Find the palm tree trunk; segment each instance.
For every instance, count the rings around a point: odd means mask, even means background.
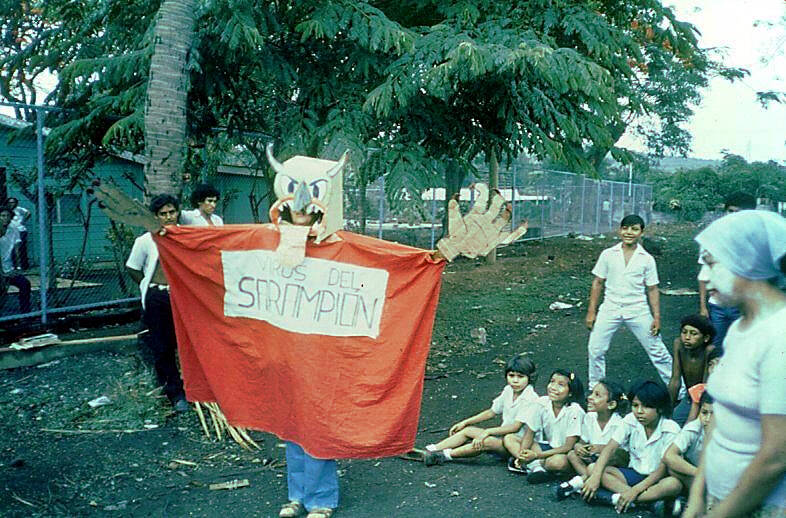
[[[156,194],[167,193],[179,196],[182,184],[182,176],[186,153],[187,113],[187,99],[189,87],[188,57],[194,35],[195,15],[195,0],[164,0],[158,12],[154,35],[154,49],[151,60],[144,119],[146,165],[145,170],[145,190],[148,197]]]

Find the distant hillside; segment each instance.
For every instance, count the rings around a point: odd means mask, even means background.
[[[673,172],[682,169],[695,169],[703,167],[717,167],[722,164],[722,160],[713,160],[697,158],[683,157],[664,157],[658,161],[654,168],[667,172]]]

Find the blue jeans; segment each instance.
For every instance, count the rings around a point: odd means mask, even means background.
[[[723,345],[723,341],[731,324],[741,316],[739,309],[735,307],[725,307],[709,303],[708,306],[709,317],[712,323],[715,328],[716,334],[713,341],[713,345],[722,349]]]
[[[286,442],[288,496],[289,500],[301,502],[309,511],[315,508],[329,508],[334,509],[338,506],[339,494],[337,464],[335,460],[316,459],[305,452],[300,445],[290,442]]]
[[[685,424],[689,415],[692,405],[692,401],[690,396],[686,394],[685,396],[674,409],[672,415],[672,419],[682,428]]]

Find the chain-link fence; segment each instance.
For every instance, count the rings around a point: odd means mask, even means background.
[[[539,169],[537,167],[517,165],[499,172],[499,190],[512,207],[512,216],[509,230],[527,220],[530,228],[522,240],[538,239],[569,234],[597,234],[615,230],[626,214],[639,214],[648,224],[652,217],[652,188],[648,185],[592,179],[571,173]],[[345,188],[348,201],[344,206],[348,229],[360,231],[364,214],[366,219],[365,234],[416,246],[434,248],[437,240],[443,235],[443,220],[445,212],[445,188],[437,187],[425,190],[418,198],[390,204],[386,195],[383,176],[366,189],[365,213],[358,209],[363,206],[359,190],[351,187]],[[475,191],[468,186],[461,189],[459,197],[462,212],[466,212],[474,203]],[[487,172],[481,171],[477,181],[487,181]]]
[[[20,237],[26,246],[26,257],[16,262],[10,249],[15,243],[6,228],[0,238],[0,253],[4,257],[0,291],[0,324],[27,317],[40,319],[44,324],[55,315],[114,307],[138,308],[138,287],[127,274],[124,265],[139,229],[126,228],[109,220],[79,185],[52,165],[47,168],[43,155],[43,146],[47,133],[43,124],[47,109],[39,109],[37,124],[25,123],[0,114],[0,205],[7,205],[12,197],[29,216],[13,224],[26,230]],[[615,228],[626,213],[639,213],[648,223],[651,219],[652,191],[650,186],[588,179],[578,175],[517,165],[499,173],[500,190],[513,209],[511,225],[517,226],[524,220],[529,220],[529,230],[523,239],[537,239],[570,233],[585,234],[606,232]],[[433,248],[443,233],[445,189],[437,186],[420,193],[386,193],[383,176],[363,191],[353,185],[351,177],[345,184],[345,228],[356,231],[364,230],[366,234],[425,248]],[[237,160],[233,165],[221,167],[216,177],[209,179],[223,195],[218,210],[227,224],[267,221],[267,187],[260,177],[258,164]],[[111,180],[132,197],[142,199],[143,167],[138,157],[122,155],[108,158],[93,166],[93,174],[104,180]],[[476,179],[468,179],[460,194],[462,212],[466,212],[474,201],[475,191],[468,186],[475,181],[486,181],[487,172],[480,171]],[[25,292],[30,289],[31,307],[25,307]],[[390,198],[400,200],[393,204],[389,203]]]

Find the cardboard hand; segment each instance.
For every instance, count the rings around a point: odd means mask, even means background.
[[[519,227],[511,232],[501,231],[510,220],[511,214],[509,207],[505,207],[505,201],[501,194],[494,192],[488,210],[486,210],[489,193],[488,187],[484,184],[476,184],[474,187],[479,194],[472,209],[462,218],[457,200],[450,200],[448,208],[449,236],[438,241],[437,248],[440,254],[450,261],[460,254],[470,258],[485,256],[498,246],[508,245],[525,234],[527,230],[527,222],[522,223]]]
[[[159,221],[145,205],[127,195],[111,183],[103,183],[99,180],[94,180],[91,188],[87,189],[88,194],[95,196],[99,203],[99,207],[108,217],[116,222],[144,228],[154,234],[163,229]]]

